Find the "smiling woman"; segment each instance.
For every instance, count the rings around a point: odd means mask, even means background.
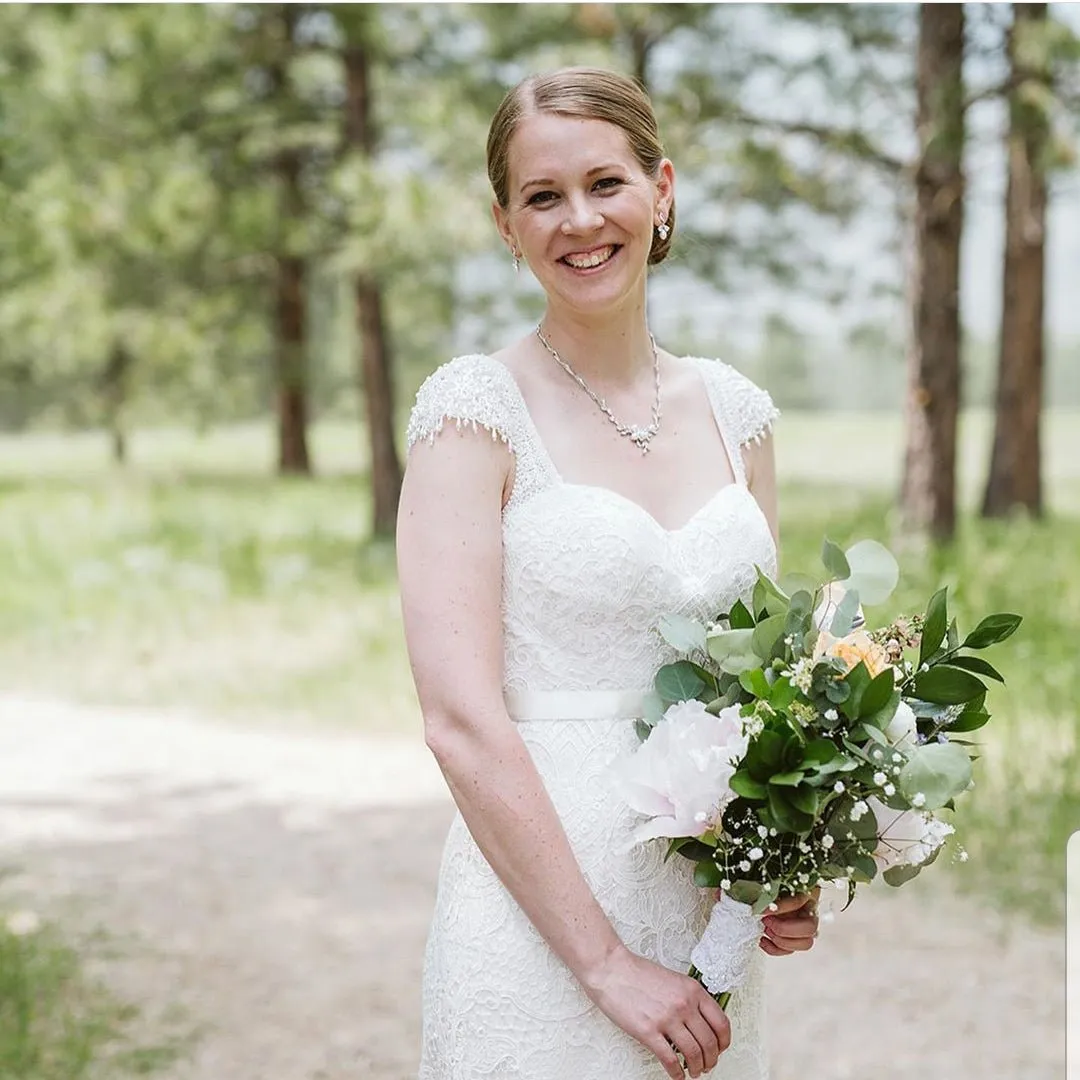
[[[441,366],[420,388],[408,428],[410,454],[399,509],[397,548],[406,638],[428,740],[459,808],[445,848],[424,970],[422,1080],[653,1080],[710,1075],[718,1080],[763,1080],[768,1071],[762,1016],[764,959],[810,948],[817,918],[798,896],[769,918],[757,960],[726,1012],[684,972],[716,899],[657,845],[630,848],[638,817],[619,799],[612,781],[616,762],[632,750],[654,672],[670,659],[670,647],[652,631],[665,612],[708,620],[750,593],[757,566],[776,571],[777,517],[770,425],[777,414],[768,395],[721,361],[673,355],[656,345],[646,322],[647,269],[667,256],[673,238],[675,170],[663,151],[649,99],[635,82],[614,73],[577,67],[527,79],[508,94],[492,122],[487,151],[496,225],[515,259],[523,258],[546,292],[546,311],[535,332],[491,355],[459,357]]]

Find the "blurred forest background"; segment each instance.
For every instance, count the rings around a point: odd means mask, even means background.
[[[0,684],[5,692],[194,711],[246,721],[419,736],[419,720],[401,633],[392,545],[407,413],[421,379],[453,354],[497,347],[540,315],[543,297],[525,272],[517,279],[492,224],[483,155],[488,120],[505,91],[526,73],[576,62],[631,72],[650,90],[679,183],[674,255],[652,277],[651,324],[667,349],[724,358],[768,388],[786,415],[777,430],[785,565],[812,568],[824,533],[843,543],[870,535],[896,546],[906,575],[892,606],[913,609],[944,583],[962,628],[989,610],[1020,611],[1026,623],[993,662],[1007,674],[963,830],[973,857],[963,878],[1042,918],[1061,919],[1065,837],[1080,824],[1080,789],[1075,642],[1080,639],[1080,18],[1075,4],[815,4],[273,5],[0,5]]]

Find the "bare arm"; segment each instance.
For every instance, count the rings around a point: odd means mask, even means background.
[[[779,529],[774,440],[771,433],[758,442],[747,444],[743,451],[746,468],[748,488],[758,502],[766,518],[779,554]]]
[[[529,919],[598,1005],[613,1021],[656,1053],[674,1079],[684,1075],[667,1038],[684,1051],[693,1077],[712,1065],[731,1039],[726,1017],[696,982],[632,954],[625,948],[585,880],[546,789],[502,699],[503,650],[501,612],[502,566],[501,507],[512,463],[509,451],[485,432],[460,431],[448,425],[432,447],[419,442],[411,452],[398,514],[397,553],[406,638],[428,740],[463,817],[481,852]]]

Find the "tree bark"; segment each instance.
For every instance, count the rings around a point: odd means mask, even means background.
[[[908,365],[907,438],[901,499],[904,524],[909,531],[928,532],[938,542],[948,541],[954,536],[956,519],[956,438],[960,391],[960,341],[959,282],[964,192],[962,161],[965,128],[963,102],[964,13],[962,4],[921,4],[917,72],[917,126],[920,154],[916,177],[915,246],[912,288],[912,334]]]
[[[1049,82],[1047,70],[1031,67],[1017,42],[1047,19],[1046,3],[1012,4],[1013,24],[1008,38],[1013,89],[1009,97],[1010,121],[1006,144],[1008,170],[1003,288],[994,435],[989,473],[982,505],[983,517],[1001,517],[1020,507],[1037,517],[1042,515],[1040,424],[1044,370],[1045,234],[1047,191],[1043,160],[1049,132],[1045,113],[1038,105],[1025,103],[1024,90],[1033,81]]]
[[[126,465],[128,457],[128,444],[124,412],[128,397],[130,372],[133,365],[131,354],[123,344],[115,342],[111,351],[103,373],[102,381],[104,393],[105,409],[113,461],[118,466]]]
[[[307,440],[308,408],[306,350],[305,260],[290,250],[294,231],[303,214],[304,204],[300,178],[301,152],[293,147],[278,151],[275,166],[279,187],[280,225],[276,263],[277,272],[275,306],[275,350],[276,404],[278,435],[278,471],[284,474],[310,474],[311,466]],[[289,94],[288,60],[293,50],[297,11],[288,5],[280,5],[281,49],[272,72],[278,104],[283,105]]]
[[[358,273],[355,285],[356,314],[360,346],[359,378],[365,407],[370,454],[374,536],[394,536],[402,479],[402,467],[395,443],[395,403],[392,347],[386,318],[382,284],[373,272]],[[346,104],[345,131],[347,147],[371,158],[376,150],[376,136],[371,109],[370,57],[363,42],[353,40],[343,51],[346,80]]]

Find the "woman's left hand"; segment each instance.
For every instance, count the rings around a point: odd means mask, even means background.
[[[816,888],[809,894],[801,894],[776,901],[776,910],[765,913],[763,917],[764,934],[759,943],[760,948],[771,956],[785,956],[808,950],[813,946],[819,927],[818,902],[821,888]]]

